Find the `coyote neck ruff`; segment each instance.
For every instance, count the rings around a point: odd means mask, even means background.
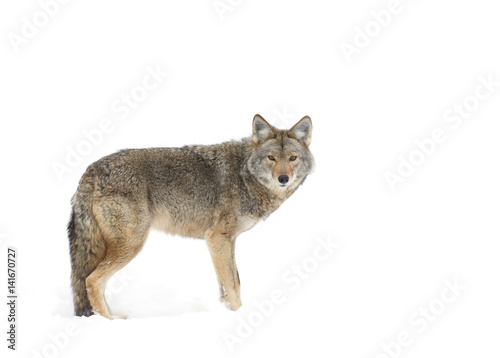
[[[306,116],[289,130],[279,130],[270,125],[257,114],[253,121],[252,138],[206,146],[198,145],[172,148],[128,149],[105,157],[89,166],[82,178],[72,201],[72,213],[68,228],[72,269],[72,282],[76,315],[90,315],[94,312],[112,319],[103,296],[104,289],[108,279],[133,259],[141,250],[151,227],[173,234],[206,240],[219,282],[221,299],[229,309],[237,310],[241,305],[239,279],[234,256],[236,237],[270,215],[295,191],[313,169],[314,161],[308,148],[311,141],[312,121]]]

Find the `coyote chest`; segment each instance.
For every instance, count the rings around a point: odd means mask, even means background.
[[[244,216],[244,217],[239,218],[236,231],[238,235],[249,230],[255,226],[260,220],[260,219],[253,218],[248,216]]]

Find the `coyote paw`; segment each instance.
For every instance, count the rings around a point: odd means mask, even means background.
[[[224,304],[227,309],[234,311],[238,310],[241,306],[242,305],[241,301],[235,302],[237,303],[232,303],[228,301],[223,301]]]

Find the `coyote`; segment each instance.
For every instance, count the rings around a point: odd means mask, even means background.
[[[102,158],[87,168],[72,199],[72,212],[68,227],[72,272],[72,280],[75,314],[79,316],[89,316],[96,313],[107,318],[112,318],[103,294],[107,280],[132,260],[141,250],[151,227],[185,237],[205,239],[215,268],[220,290],[220,299],[230,310],[236,310],[241,306],[239,277],[235,261],[235,241],[238,235],[248,230],[275,211],[298,187],[313,170],[314,160],[308,148],[311,142],[312,122],[306,115],[289,130],[281,130],[274,127],[259,115],[254,115],[252,136],[238,141],[231,141],[215,145],[192,145],[176,148],[126,149]]]

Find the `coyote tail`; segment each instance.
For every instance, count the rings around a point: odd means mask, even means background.
[[[71,277],[73,293],[74,309],[75,316],[89,316],[93,314],[92,307],[88,298],[86,283],[86,279],[95,269],[105,256],[106,249],[97,222],[94,217],[91,208],[93,192],[93,184],[88,175],[84,175],[80,183],[78,190],[72,200],[72,213],[67,227],[69,239],[72,272]]]

